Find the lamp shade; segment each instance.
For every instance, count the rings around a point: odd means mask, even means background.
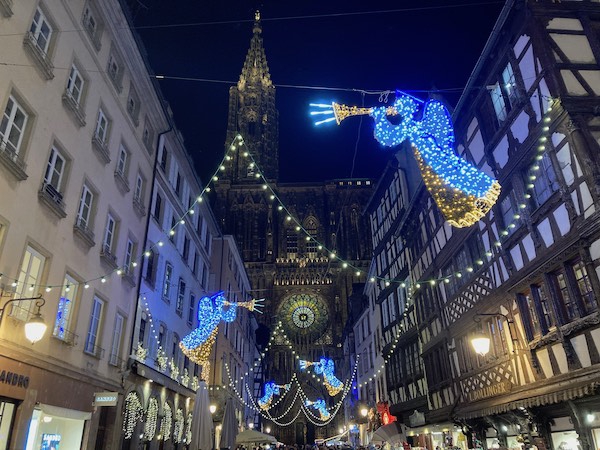
[[[481,334],[477,334],[471,341],[473,347],[476,353],[482,356],[486,356],[490,349],[490,338]]]
[[[43,319],[39,313],[37,313],[26,323],[24,327],[25,334],[27,339],[33,344],[42,339],[46,331],[47,326]]]

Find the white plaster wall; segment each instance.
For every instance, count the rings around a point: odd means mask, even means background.
[[[493,151],[494,159],[501,169],[505,166],[508,161],[508,141],[506,135],[498,144]]]
[[[545,243],[546,247],[550,247],[554,242],[554,240],[550,225],[550,220],[547,218],[541,221],[537,227],[539,233]]]
[[[548,30],[561,30],[582,31],[583,29],[581,22],[577,19],[575,19],[559,17],[560,18],[554,18],[549,21],[547,27]]]
[[[527,255],[528,260],[531,261],[536,258],[536,253],[534,244],[530,233],[523,238],[522,243],[525,251]]]
[[[518,244],[509,250],[516,270],[520,270],[523,266],[523,261],[520,247]]]
[[[559,48],[565,55],[571,63],[582,63],[593,64],[595,63],[595,59],[587,38],[585,35],[575,35],[557,34],[551,33],[550,35]],[[562,61],[557,55],[558,61]]]
[[[584,368],[591,366],[591,360],[585,336],[583,335],[578,335],[571,339],[570,341],[577,355],[579,360]]]
[[[565,204],[560,205],[553,213],[562,236],[566,235],[570,231],[571,225],[568,215],[567,209]]]
[[[558,368],[560,373],[564,373],[568,372],[568,365],[565,351],[562,344],[558,343],[551,347],[552,350],[557,362]]]
[[[536,355],[538,359],[545,378],[550,378],[554,375],[552,370],[548,352],[550,351],[546,348],[544,348],[537,351]]]

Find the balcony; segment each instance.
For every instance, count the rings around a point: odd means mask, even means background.
[[[83,26],[88,36],[96,51],[100,51],[101,45],[100,32],[94,24],[90,17],[84,17],[82,21]]]
[[[114,171],[114,176],[117,186],[122,193],[125,194],[130,191],[130,188],[129,183],[124,173],[120,171]]]
[[[146,209],[141,198],[137,197],[133,197],[133,204],[134,210],[140,217],[144,217],[146,214]]]
[[[23,43],[26,50],[35,63],[42,76],[47,80],[51,80],[55,77],[53,72],[54,68],[47,53],[39,47],[36,39],[32,32],[28,32],[25,36]]]
[[[71,92],[67,90],[63,93],[62,98],[63,105],[71,112],[77,123],[81,127],[86,126],[85,113],[81,104],[72,96]]]
[[[112,366],[117,368],[119,371],[125,370],[127,361],[119,357],[118,354],[110,354],[108,364]]]
[[[9,18],[13,15],[12,6],[14,1],[10,0],[0,0],[0,11],[4,17]]]
[[[83,352],[98,359],[102,359],[104,355],[105,350],[102,348],[96,345],[93,342],[89,341],[87,341]]]
[[[93,231],[89,227],[89,226],[81,217],[77,217],[77,219],[74,225],[74,231],[75,235],[79,237],[89,248],[95,246],[95,237]]]
[[[59,331],[55,334],[53,334],[53,338],[65,345],[70,346],[75,346],[77,345],[77,341],[79,337],[78,335],[70,331],[66,330],[61,330],[63,331]]]
[[[38,198],[54,213],[60,218],[65,218],[66,216],[65,205],[63,201],[63,195],[52,185],[48,183],[44,183],[42,187],[38,193]]]
[[[28,176],[25,171],[26,169],[26,163],[24,162],[11,143],[0,140],[0,161],[12,174],[18,181],[26,180]]]
[[[94,150],[100,161],[106,165],[111,162],[110,153],[108,148],[108,144],[96,134],[92,138],[92,146]]]
[[[112,254],[110,246],[105,244],[102,249],[100,253],[101,260],[111,267],[112,269],[116,269],[118,267],[116,255]]]
[[[130,268],[126,268],[123,270],[123,274],[122,276],[123,280],[127,282],[131,287],[135,287],[136,286],[136,282],[134,277],[135,275],[134,269],[132,267]]]

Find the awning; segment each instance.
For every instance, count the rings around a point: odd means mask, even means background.
[[[374,432],[371,438],[371,442],[391,443],[398,442],[403,442],[407,439],[403,431],[403,426],[399,422],[396,421],[380,427]]]
[[[41,410],[45,415],[76,420],[87,420],[91,419],[92,413],[83,411],[69,409],[61,407],[45,404],[40,403],[36,404],[36,408]]]
[[[456,415],[461,418],[470,419],[504,413],[512,410],[516,410],[520,408],[528,408],[554,404],[583,397],[592,394],[596,388],[600,383],[593,382],[588,384],[574,387],[564,387],[558,391],[527,397],[523,397],[500,404],[469,411],[461,410],[457,408]],[[523,392],[518,395],[528,395]],[[474,405],[467,406],[472,409]]]

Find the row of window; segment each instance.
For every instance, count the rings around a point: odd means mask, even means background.
[[[77,317],[84,295],[84,288],[80,280],[74,274],[66,273],[61,290],[52,331],[52,336],[74,346],[76,337],[74,330],[78,321]],[[15,298],[30,297],[32,288],[42,285],[42,278],[47,268],[47,259],[41,252],[28,245],[24,254],[15,289]],[[92,298],[92,304],[88,326],[84,344],[84,352],[101,359],[104,354],[104,349],[100,346],[101,332],[106,319],[105,309],[106,301],[95,293]],[[120,356],[126,317],[117,311],[114,317],[113,333],[109,356],[109,364],[117,366],[123,362]],[[13,303],[11,315],[20,320],[26,321],[35,306],[33,302],[17,301]]]
[[[174,292],[176,292],[175,310],[178,315],[183,316],[187,285],[184,279],[180,277],[176,285],[174,278],[174,265],[167,260],[164,265],[163,280],[161,288],[161,295],[164,301],[170,304]],[[147,283],[154,287],[156,286],[156,276],[158,267],[159,255],[158,251],[152,248],[147,256],[144,277]],[[191,326],[194,322],[194,312],[196,296],[190,291],[187,316],[187,321]],[[206,289],[208,280],[208,266],[204,263],[200,280],[202,286]],[[197,252],[195,262],[199,259]]]
[[[179,370],[183,369],[187,369],[190,376],[199,376],[200,366],[191,362],[187,356],[183,355],[179,348],[180,338],[176,332],[171,333],[170,347],[167,342],[169,334],[167,326],[164,322],[152,325],[157,327],[157,332],[155,340],[149,331],[149,318],[144,311],[140,318],[140,323],[138,333],[138,342],[144,344],[149,340],[151,340],[149,345],[150,353],[148,357],[154,360],[158,367],[158,356],[162,354],[163,356],[170,357],[174,364]],[[194,294],[190,294],[190,308],[193,312],[193,306],[195,303],[195,298]],[[195,365],[191,371],[190,367],[191,364]],[[183,367],[180,366],[183,361]]]
[[[57,30],[55,25],[44,11],[41,3],[36,9],[29,31],[26,37],[26,42],[31,44],[31,48],[39,55],[39,61],[47,67],[46,71],[51,71],[51,58],[56,41]],[[65,92],[67,99],[77,111],[83,111],[83,104],[86,94],[89,90],[87,85],[89,80],[78,62],[74,62],[71,68]],[[104,29],[104,21],[90,2],[84,9],[82,20],[82,24],[97,51],[100,50],[102,34]],[[122,89],[122,83],[125,70],[123,59],[118,53],[116,48],[112,46],[107,60],[106,72],[119,94]],[[131,84],[126,104],[126,110],[137,127],[141,107],[140,99],[135,87]],[[142,138],[148,149],[151,153],[154,136],[153,127],[146,121]],[[106,126],[110,122],[106,119]],[[49,79],[54,76],[50,73]]]

